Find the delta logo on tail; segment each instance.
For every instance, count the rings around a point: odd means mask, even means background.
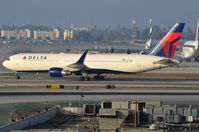
[[[182,35],[182,32],[184,28],[185,24],[186,23],[176,23],[175,25],[167,34],[159,43],[150,54],[152,55],[164,57],[169,58],[173,58],[177,47],[179,45],[179,41]]]

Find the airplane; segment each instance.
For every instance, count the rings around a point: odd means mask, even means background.
[[[150,21],[149,34],[149,41],[148,39],[145,43],[143,42],[136,41],[133,43],[132,41],[132,45],[136,46],[138,48],[139,46],[140,50],[142,47],[142,51],[144,48],[146,50],[150,48],[151,47],[152,39],[153,26],[152,25],[152,20],[150,17]]]
[[[195,41],[189,41],[185,42],[183,46],[182,45],[182,49],[181,51],[177,53],[177,56],[182,58],[187,59],[193,58],[197,56],[199,56],[198,44],[198,40],[199,26],[199,17],[198,19],[197,28],[196,30]]]
[[[3,62],[3,66],[8,69],[16,72],[16,78],[18,79],[20,78],[19,73],[22,72],[48,72],[51,77],[62,77],[73,74],[80,76],[80,80],[84,81],[85,80],[90,80],[89,74],[96,74],[93,78],[95,80],[103,80],[104,78],[103,74],[132,74],[144,72],[163,68],[171,66],[178,65],[181,61],[173,59],[175,52],[182,34],[183,28],[184,30],[185,23],[176,23],[174,26],[155,47],[149,54],[88,54],[88,50],[86,50],[81,54],[56,54],[50,53],[52,54],[28,53],[22,53],[11,56]]]
[[[116,44],[112,45],[108,45],[96,46],[89,50],[97,50],[101,52],[118,53],[122,53],[126,52],[127,54],[136,53],[144,53],[150,49],[152,41],[152,35],[153,29],[152,24],[152,20],[150,17],[149,37],[149,38],[146,42],[142,41],[134,41],[136,42],[128,41],[112,41]]]

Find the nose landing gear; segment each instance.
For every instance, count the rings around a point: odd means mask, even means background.
[[[15,79],[20,79],[20,76],[18,72],[15,72]]]

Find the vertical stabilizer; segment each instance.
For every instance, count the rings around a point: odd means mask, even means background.
[[[169,58],[173,58],[177,47],[179,43],[180,37],[181,39],[183,28],[184,30],[185,23],[176,23],[174,26],[163,38],[155,47],[151,52],[150,55],[159,56]]]
[[[152,30],[153,32],[152,25],[152,19],[150,17],[150,23],[149,36],[149,40],[146,42],[145,49],[149,49],[151,45],[152,37],[151,39],[152,35]]]
[[[196,42],[195,49],[198,49],[198,39],[199,27],[199,16],[198,18],[197,27],[195,39]]]

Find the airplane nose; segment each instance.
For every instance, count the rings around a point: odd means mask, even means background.
[[[3,67],[7,68],[7,61],[4,61],[2,65],[3,65]]]

